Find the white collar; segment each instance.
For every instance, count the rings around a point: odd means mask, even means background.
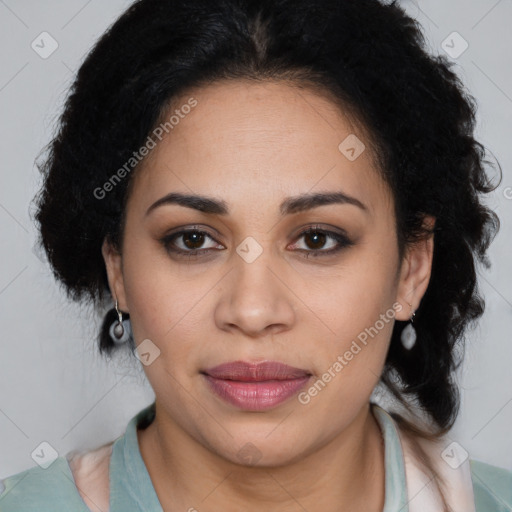
[[[373,404],[374,415],[379,423],[385,440],[386,462],[386,491],[391,487],[388,483],[388,477],[394,481],[392,494],[393,502],[386,500],[386,505],[383,512],[439,512],[442,508],[442,502],[436,485],[431,476],[427,474],[414,454],[411,441],[408,437],[401,432],[395,420],[380,406]],[[435,442],[418,438],[418,442],[431,460],[433,468],[444,483],[443,492],[446,500],[453,512],[475,512],[474,497],[469,458],[462,458],[463,449],[446,436]],[[405,504],[403,496],[407,496]]]

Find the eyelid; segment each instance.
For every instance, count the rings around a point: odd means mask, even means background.
[[[298,229],[298,233],[293,238],[298,238],[306,233],[318,231],[330,234],[332,233],[337,235],[346,237],[348,240],[349,236],[348,233],[344,229],[326,224],[316,223],[314,224],[310,224],[304,227]]]
[[[189,232],[191,231],[204,233],[212,238],[221,237],[221,235],[216,229],[209,226],[197,224],[185,224],[183,225],[177,226],[169,231],[168,230],[164,236],[168,237],[173,235]]]

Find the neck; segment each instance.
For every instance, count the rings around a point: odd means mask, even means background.
[[[138,431],[139,448],[164,511],[187,510],[261,511],[263,505],[266,511],[321,510],[325,512],[347,510],[381,511],[384,505],[384,446],[379,426],[367,403],[361,410],[353,422],[333,439],[315,451],[290,464],[274,467],[241,466],[223,458],[203,446],[171,420],[166,418],[157,401],[155,420],[146,429]]]

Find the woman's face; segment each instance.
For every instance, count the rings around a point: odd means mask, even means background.
[[[365,414],[370,395],[381,374],[395,318],[406,321],[411,315],[410,302],[416,309],[429,281],[432,245],[422,243],[408,253],[401,267],[399,261],[392,196],[375,168],[364,132],[357,131],[331,102],[313,92],[280,83],[218,83],[183,97],[169,132],[159,140],[136,174],[128,203],[122,258],[105,244],[103,249],[111,287],[122,311],[129,311],[134,335],[161,414],[177,428],[214,453],[232,461],[251,460],[253,464],[271,465],[293,461],[324,446]],[[262,362],[277,362],[301,370],[295,373],[270,365],[259,372],[252,366]],[[213,368],[229,362],[247,362],[243,365],[215,373]]]

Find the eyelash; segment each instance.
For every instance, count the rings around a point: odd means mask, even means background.
[[[348,237],[339,233],[320,228],[320,227],[311,226],[299,233],[297,237],[297,242],[301,238],[308,234],[323,234],[337,242],[338,246],[334,249],[324,250],[321,249],[315,250],[298,249],[298,251],[307,253],[303,258],[315,257],[327,257],[335,254],[346,248],[353,246],[354,244]],[[169,252],[181,257],[195,258],[200,257],[201,252],[204,255],[216,250],[211,248],[208,249],[184,250],[171,247],[175,240],[184,235],[192,233],[206,236],[218,243],[209,233],[200,229],[186,229],[166,236],[160,240],[165,249]]]

